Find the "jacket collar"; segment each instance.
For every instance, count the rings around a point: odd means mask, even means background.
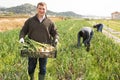
[[[43,17],[41,22],[48,17],[47,16],[45,13],[44,17]],[[37,20],[40,21],[37,16],[37,14],[33,17]]]

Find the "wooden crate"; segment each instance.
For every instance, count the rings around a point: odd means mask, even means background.
[[[57,50],[56,50],[49,52],[36,52],[30,51],[27,49],[23,49],[25,50],[21,50],[21,56],[24,57],[28,57],[41,58],[56,58],[57,54]]]

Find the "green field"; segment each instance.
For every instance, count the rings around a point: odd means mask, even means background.
[[[92,27],[91,22],[86,20],[67,20],[63,21],[60,21],[55,23],[58,29],[59,34],[60,38],[58,46],[58,51],[57,58],[54,59],[50,58],[48,60],[47,69],[46,80],[76,80],[80,78],[84,78],[81,80],[119,80],[120,78],[120,46],[119,44],[115,44],[112,39],[107,38],[104,34],[96,32],[96,30],[94,30],[94,36],[91,42],[91,47],[90,52],[86,52],[85,48],[83,45],[81,48],[77,48],[76,43],[77,45],[77,34],[81,27],[82,28],[84,26],[88,26]],[[29,79],[27,71],[27,58],[20,57],[20,52],[18,48],[18,43],[19,39],[18,38],[20,29],[17,29],[15,30],[3,32],[0,33],[0,80],[27,80]],[[35,79],[37,80],[38,76],[38,64],[36,70],[35,75]]]

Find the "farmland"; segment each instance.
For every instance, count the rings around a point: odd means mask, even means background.
[[[75,20],[69,19],[67,20],[59,20],[55,22],[56,26],[57,26],[60,38],[58,46],[58,51],[57,58],[54,59],[50,58],[48,60],[47,69],[46,80],[81,80],[79,79],[88,80],[119,80],[120,78],[120,54],[120,45],[113,42],[113,40],[105,36],[104,34],[100,33],[98,33],[95,29],[94,32],[94,36],[91,42],[91,45],[90,52],[86,52],[84,45],[79,48],[76,46],[77,40],[77,34],[81,27],[82,28],[84,26],[88,26],[92,27],[92,24],[90,23],[95,23],[95,21],[85,20]],[[20,56],[20,52],[18,46],[19,45],[18,40],[19,40],[18,37],[21,26],[19,26],[23,24],[22,22],[18,27],[13,30],[3,31],[5,32],[0,32],[0,57],[0,80],[28,80],[29,78],[27,72],[27,58],[24,58]],[[35,75],[35,79],[37,80],[38,70],[38,64],[36,70]],[[116,24],[118,24],[118,22],[113,23]]]
[[[120,20],[95,20],[94,22],[94,19],[92,23],[90,20],[90,22],[92,25],[98,23],[103,23],[104,25],[104,30],[105,30],[111,34],[120,38]]]
[[[0,32],[2,32],[8,30],[13,30],[13,29],[22,27],[24,23],[28,18],[28,16],[25,17],[21,16],[14,16],[16,17],[12,16],[14,17],[7,16],[9,17],[2,16],[4,17],[0,17]],[[49,18],[53,20],[52,21],[56,22],[57,21],[63,20],[65,18],[59,17],[55,18],[57,17],[51,17]]]

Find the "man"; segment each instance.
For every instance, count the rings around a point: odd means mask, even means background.
[[[95,25],[94,24],[93,28],[97,28],[98,33],[99,32],[102,32],[103,26],[104,25],[100,23]]]
[[[90,42],[93,36],[93,32],[92,28],[88,27],[84,27],[79,31],[77,36],[78,40],[77,46],[79,47],[81,44],[80,45],[81,40],[80,42],[81,36],[83,38],[83,42],[85,46],[86,48],[87,46],[86,50],[89,51],[90,47]]]
[[[54,24],[46,15],[47,7],[46,3],[42,2],[41,2],[37,4],[37,13],[36,15],[32,17],[27,20],[26,21],[23,27],[20,32],[19,39],[20,37],[20,43],[24,43],[24,39],[27,34],[29,38],[35,41],[42,43],[50,44],[52,43],[52,39],[53,39],[55,44],[56,43],[58,42],[58,36],[57,29],[56,29]],[[44,80],[46,72],[46,70],[47,58],[38,58],[39,60],[39,75],[38,73],[39,80]],[[37,62],[37,58],[29,57],[28,60],[28,71],[30,78],[30,80],[34,80],[34,73],[36,66]]]

